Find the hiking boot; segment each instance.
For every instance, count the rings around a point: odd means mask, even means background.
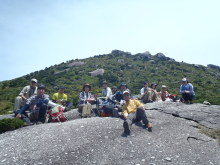
[[[123,125],[124,129],[124,133],[128,135],[131,133],[129,125],[127,122],[128,121],[124,121]]]
[[[39,121],[37,122],[35,123],[37,124],[43,124],[43,122]]]
[[[152,132],[152,127],[153,127],[151,123],[147,123],[149,124],[146,124],[146,128],[147,127],[149,132]]]

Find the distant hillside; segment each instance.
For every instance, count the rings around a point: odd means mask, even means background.
[[[152,56],[149,52],[140,53],[133,55],[129,53],[118,50],[113,50],[110,54],[98,55],[89,58],[72,60],[56,65],[48,67],[42,70],[31,73],[25,76],[14,79],[13,80],[0,82],[0,114],[6,113],[13,110],[14,99],[25,85],[29,84],[30,78],[36,78],[41,83],[45,84],[47,87],[46,93],[52,96],[53,93],[56,92],[58,87],[62,85],[68,89],[66,90],[70,101],[77,105],[79,92],[80,92],[84,83],[88,83],[92,84],[92,90],[93,94],[100,94],[101,90],[100,87],[103,80],[109,81],[109,86],[118,86],[122,81],[126,82],[133,95],[138,94],[143,85],[143,81],[156,82],[158,85],[158,92],[163,84],[167,85],[170,93],[174,93],[178,94],[182,78],[185,77],[189,78],[190,82],[194,85],[196,93],[196,98],[195,102],[202,102],[206,100],[212,104],[216,104],[220,105],[220,71],[219,66],[211,65],[207,67],[200,65],[189,64],[182,62],[177,62],[161,53]]]

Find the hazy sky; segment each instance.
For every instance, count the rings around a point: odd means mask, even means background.
[[[50,66],[78,58],[80,59],[90,57],[101,54],[109,54],[112,50],[117,49],[134,54],[148,51],[153,55],[160,52],[168,57],[173,58],[177,61],[183,61],[192,64],[199,64],[203,65],[212,64],[220,66],[220,23],[219,19],[220,15],[220,0],[0,0],[0,81],[13,79]]]

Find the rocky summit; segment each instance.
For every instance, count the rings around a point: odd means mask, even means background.
[[[110,165],[185,165],[220,165],[220,146],[216,140],[203,134],[198,130],[197,126],[201,125],[208,128],[220,128],[220,106],[198,104],[186,105],[181,103],[165,102],[159,102],[157,103],[150,103],[145,105],[146,113],[153,126],[152,133],[142,127],[140,123],[132,125],[130,136],[123,136],[123,120],[118,118],[105,118],[95,117],[82,119],[78,119],[76,109],[66,113],[66,115],[70,120],[63,123],[50,123],[25,127],[12,131],[0,134],[0,165],[24,164],[28,165],[41,164],[46,165],[50,164],[55,165]]]

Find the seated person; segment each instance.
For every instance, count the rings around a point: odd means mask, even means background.
[[[24,87],[20,93],[19,92],[19,96],[16,97],[14,107],[14,112],[16,112],[23,106],[24,106],[29,98],[34,95],[37,95],[37,80],[35,79],[31,79],[30,85]]]
[[[108,83],[105,81],[103,81],[102,86],[103,87],[102,92],[102,96],[100,96],[105,98],[105,100],[112,99],[112,92],[111,88],[108,87]]]
[[[20,110],[16,111],[16,113],[15,114],[17,118],[21,118],[25,123],[25,124],[29,125],[32,123],[30,122],[35,122],[37,124],[44,123],[46,119],[46,116],[47,108],[49,100],[49,96],[45,94],[45,87],[44,85],[40,85],[37,90],[37,95],[33,96],[28,99],[26,103]],[[24,111],[28,110],[29,108],[31,111],[30,119],[29,120],[27,113]]]
[[[67,95],[63,92],[65,91],[65,87],[62,86],[60,87],[58,92],[53,94],[52,100],[53,102],[61,105],[66,106],[67,100]]]
[[[167,88],[166,85],[162,85],[161,91],[158,93],[161,97],[162,101],[169,101],[170,99],[169,98],[170,94],[167,92]]]
[[[123,94],[126,102],[123,107],[123,115],[125,120],[123,124],[124,130],[124,134],[130,135],[130,128],[132,124],[137,122],[142,121],[145,126],[151,131],[152,125],[148,120],[144,109],[144,105],[139,101],[135,99],[130,99],[130,95],[128,91],[124,91]]]
[[[120,90],[115,93],[112,98],[113,99],[117,101],[118,102],[122,102],[120,101],[124,100],[123,95],[123,93],[125,90],[130,92],[128,88],[126,83],[124,82],[123,81],[119,87]]]
[[[156,101],[160,101],[161,99],[161,98],[156,89],[157,85],[156,83],[152,83],[151,86],[151,99],[153,102]]]
[[[181,101],[185,103],[189,103],[192,104],[192,101],[195,97],[195,93],[193,87],[194,86],[190,83],[188,81],[186,78],[183,78],[182,81],[182,83],[180,87],[180,92],[182,95]]]
[[[156,89],[157,85],[156,83],[152,83],[150,89],[148,86],[148,82],[145,82],[144,86],[141,90],[141,99],[143,102],[144,103],[148,103],[161,100],[160,96],[157,91]]]
[[[114,95],[117,91],[118,93],[118,90],[116,86],[113,86],[111,90],[112,90],[112,95]]]
[[[150,89],[148,85],[150,84],[147,82],[148,81],[144,82],[144,85],[142,89],[141,87],[140,94],[140,100],[144,101],[142,102],[145,103],[152,102],[151,98],[150,97],[151,91],[151,87]]]
[[[82,86],[84,87],[83,88],[81,94],[80,92],[79,101],[79,108],[78,108],[80,113],[82,113],[82,117],[90,117],[91,115],[92,106],[91,104],[95,103],[95,99],[93,95],[92,95],[90,91],[91,91],[91,86],[90,84],[86,84]]]

